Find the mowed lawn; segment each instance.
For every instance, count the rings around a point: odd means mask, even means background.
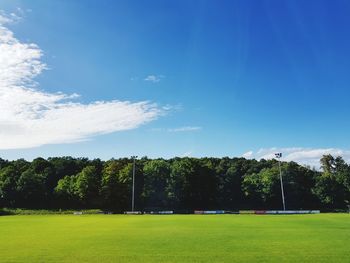
[[[0,262],[182,262],[350,262],[350,214],[320,214],[318,215],[176,215],[165,215],[161,216],[151,215],[134,216],[114,215],[48,215],[26,216],[0,216]]]

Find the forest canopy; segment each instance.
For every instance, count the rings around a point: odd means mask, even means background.
[[[250,209],[282,209],[278,164],[278,160],[250,160],[243,158],[193,158],[151,159],[144,157],[136,160],[135,179],[135,209],[140,210],[171,210],[188,212],[194,209],[223,209],[227,210]],[[132,159],[124,158],[105,161],[94,159],[66,157],[37,158],[30,162],[23,159],[12,161],[5,160],[0,158],[0,207],[42,209],[74,209],[97,208],[118,212],[131,209],[131,198],[133,163]],[[350,200],[350,166],[340,157],[326,155],[320,160],[321,166],[321,171],[302,166],[294,162],[281,162],[287,209],[321,209],[325,210],[346,209]]]

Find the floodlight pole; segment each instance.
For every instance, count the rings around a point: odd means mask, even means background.
[[[134,198],[135,192],[135,172],[136,160],[137,156],[131,156],[131,157],[133,160],[133,167],[132,182],[132,212],[134,212],[134,202],[135,196]]]
[[[280,178],[281,192],[282,196],[283,208],[284,212],[286,209],[285,203],[284,190],[283,183],[282,174],[281,165],[280,158],[282,157],[282,153],[279,153],[275,155],[278,160],[279,166]]]

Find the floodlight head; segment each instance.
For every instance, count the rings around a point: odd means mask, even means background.
[[[282,157],[282,153],[275,153],[275,157],[277,158],[281,158]]]

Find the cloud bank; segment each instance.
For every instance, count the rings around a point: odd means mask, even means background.
[[[49,93],[39,89],[34,79],[48,67],[41,60],[43,52],[35,43],[21,43],[6,26],[19,18],[13,14],[7,15],[0,11],[0,149],[9,149],[30,148],[48,144],[71,143],[87,140],[96,135],[137,128],[141,125],[154,120],[164,112],[155,104],[145,101],[138,102],[120,101],[115,100],[109,101],[96,101],[85,105],[77,101],[78,94],[68,95],[60,92],[54,93]]]
[[[282,152],[283,154],[282,161],[293,161],[299,163],[303,165],[307,165],[312,167],[319,168],[320,166],[320,160],[323,155],[330,154],[334,156],[342,156],[346,162],[350,162],[350,150],[346,150],[334,148],[321,148],[317,149],[309,148],[264,148],[266,149],[261,149],[256,152],[252,151],[249,151],[242,155],[244,157],[250,159],[271,159],[275,158],[275,152]]]

